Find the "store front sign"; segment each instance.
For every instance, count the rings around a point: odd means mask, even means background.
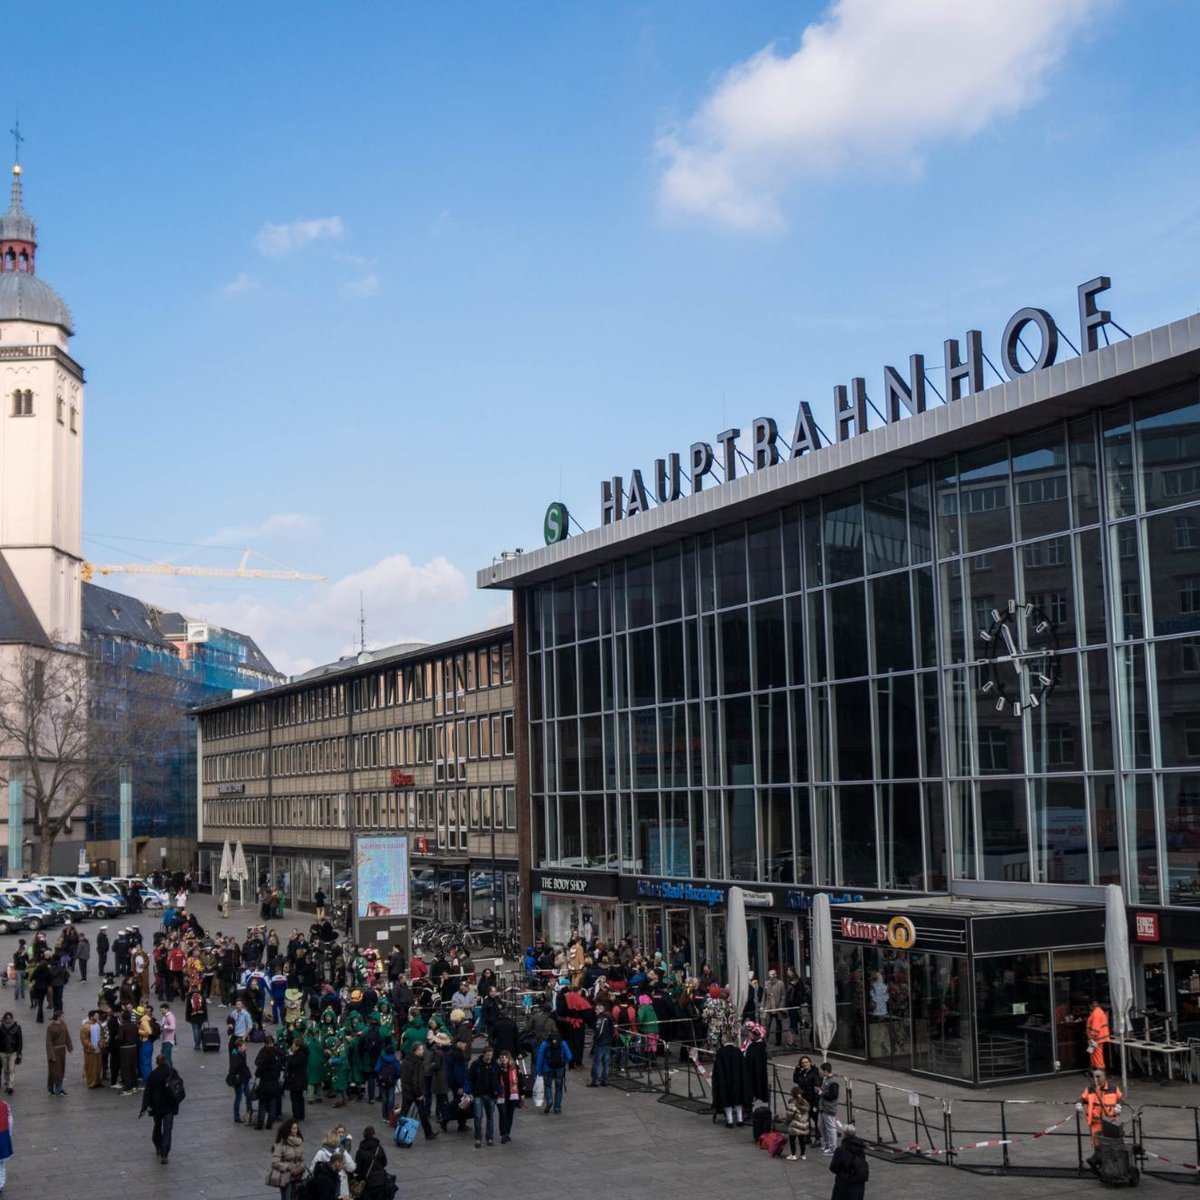
[[[685,455],[677,451],[655,460],[648,487],[640,467],[632,470],[627,481],[620,475],[601,482],[601,522],[604,526],[681,498],[686,492],[696,495],[718,467],[726,484],[739,474],[741,428],[731,427],[716,435],[713,442],[694,441]],[[868,405],[888,425],[927,410],[927,391],[939,385],[928,383],[924,355],[912,354],[906,378],[893,366],[884,366],[878,405],[869,396],[864,377],[833,388],[836,440],[841,443],[868,431]],[[1010,380],[1054,364],[1059,354],[1059,328],[1048,310],[1024,306],[1010,317],[1000,341],[1000,361]],[[820,434],[808,403],[800,401],[789,441],[784,442],[773,417],[755,417],[750,426],[749,460],[754,471],[779,464],[785,456],[794,459],[821,447]],[[949,404],[984,390],[985,354],[980,330],[968,330],[964,343],[952,338],[944,341],[943,364],[936,368],[943,390],[942,403]],[[1109,278],[1101,275],[1077,287],[1080,344],[1084,353],[1100,348],[1100,330],[1111,322],[1111,312],[1098,307],[1095,299],[1112,285]],[[1025,348],[1028,363],[1020,358],[1018,348]]]
[[[217,788],[217,794],[220,796],[235,795],[241,795],[245,793],[245,785],[240,783],[235,784],[220,784]]]
[[[785,893],[785,902],[788,909],[799,911],[806,911],[812,907],[813,895],[807,892],[791,889]],[[828,895],[830,905],[856,903],[861,903],[864,898],[861,894],[846,893],[841,895]]]
[[[905,950],[912,947],[916,940],[916,930],[912,921],[902,916],[893,916],[887,923],[859,921],[848,917],[840,918],[840,931],[843,938],[868,942],[874,945],[884,941],[895,949]]]
[[[1135,913],[1135,933],[1137,941],[1156,942],[1160,941],[1159,920],[1158,915],[1153,913]]]
[[[725,902],[726,889],[722,887],[713,887],[699,886],[688,883],[674,883],[666,881],[639,879],[636,883],[636,893],[637,897],[704,904],[712,908]]]
[[[543,892],[574,894],[585,894],[588,889],[588,882],[580,878],[576,878],[542,875],[540,882],[540,887]]]
[[[415,779],[413,774],[397,769],[392,769],[390,775],[390,782],[391,786],[396,788],[405,787],[410,787],[414,785]]]

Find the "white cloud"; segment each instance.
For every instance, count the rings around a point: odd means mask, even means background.
[[[320,530],[319,518],[309,514],[286,511],[272,514],[256,525],[226,527],[201,540],[200,544],[213,545],[249,543],[264,537],[287,536],[312,536]]]
[[[131,577],[120,589],[160,605],[252,636],[279,670],[291,675],[357,650],[360,594],[366,617],[368,648],[406,641],[428,641],[453,635],[460,627],[470,593],[463,572],[440,555],[421,565],[398,553],[327,584],[260,583],[252,591],[229,599],[214,599],[204,585],[183,577]]]
[[[247,273],[241,272],[234,279],[224,284],[220,289],[222,296],[231,297],[255,290],[258,286],[258,281]]]
[[[835,0],[821,20],[806,27],[797,51],[784,55],[771,45],[730,69],[686,125],[659,138],[658,149],[665,163],[659,189],[664,210],[705,218],[743,229],[767,229],[781,226],[780,193],[796,178],[827,177],[875,158],[910,171],[918,168],[921,153],[938,140],[970,138],[995,119],[1027,107],[1042,95],[1049,70],[1063,57],[1086,20],[1110,0]]]
[[[254,238],[255,247],[261,255],[268,257],[280,257],[288,255],[313,242],[324,239],[340,239],[345,232],[344,223],[338,215],[324,218],[300,219],[285,223],[266,223]]]
[[[345,282],[341,289],[344,295],[355,298],[368,297],[376,294],[380,286],[380,278],[376,272],[371,271],[358,278]]]

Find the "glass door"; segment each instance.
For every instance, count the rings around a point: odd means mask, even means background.
[[[907,952],[873,947],[864,950],[865,1000],[868,1036],[867,1041],[869,1061],[885,1064],[891,1069],[908,1070],[911,1066],[911,1049],[909,956]]]

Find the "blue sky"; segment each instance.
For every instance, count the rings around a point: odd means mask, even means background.
[[[474,573],[504,547],[538,545],[546,502],[561,497],[586,527],[599,522],[599,481],[762,414],[788,424],[803,398],[828,430],[832,386],[922,351],[936,363],[943,339],[978,326],[993,360],[1005,319],[1022,304],[1047,306],[1073,335],[1074,286],[1102,272],[1114,277],[1109,303],[1123,327],[1137,332],[1200,308],[1198,6],[1183,0],[1011,0],[962,6],[953,0],[841,0],[841,4],[371,5],[198,5],[51,5],[21,34],[21,71],[6,73],[9,110],[20,104],[26,203],[40,225],[39,272],[69,301],[78,324],[73,349],[88,371],[84,552],[100,562],[155,558],[232,565],[242,545],[331,581],[310,585],[113,578],[113,585],[246,630],[288,671],[349,649],[364,592],[368,643],[450,636],[502,619],[505,596],[474,591]]]

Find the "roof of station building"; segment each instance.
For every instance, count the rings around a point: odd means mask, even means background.
[[[476,573],[479,588],[508,589],[537,584],[692,535],[764,514],[800,500],[820,496],[1035,428],[1134,396],[1177,384],[1200,373],[1200,317],[1198,313],[959,399],[753,472],[673,501],[516,556],[499,558]]]

